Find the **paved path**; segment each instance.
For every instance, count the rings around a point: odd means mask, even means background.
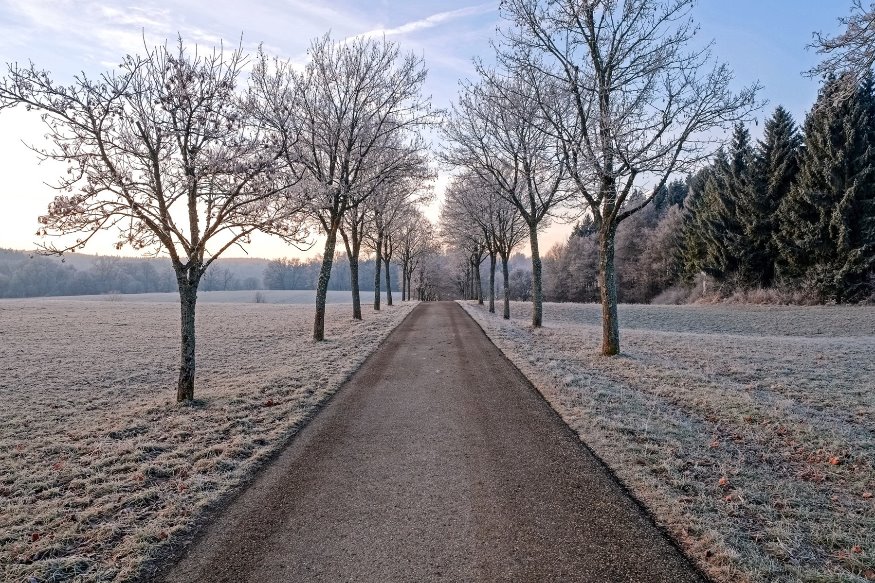
[[[455,303],[420,304],[255,483],[216,520],[169,575],[167,582],[395,582],[593,581],[684,582],[702,581],[684,558],[650,522],[523,377],[499,352],[469,316]]]

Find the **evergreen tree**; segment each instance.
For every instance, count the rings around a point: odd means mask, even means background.
[[[682,279],[689,282],[700,272],[706,269],[706,233],[703,219],[706,213],[705,185],[714,169],[709,165],[695,173],[688,176],[686,181],[687,195],[684,204],[685,208],[680,227],[679,244],[675,261]]]
[[[792,277],[802,278],[826,299],[840,302],[854,300],[870,293],[870,280],[875,262],[875,199],[875,101],[872,79],[865,80],[854,95],[842,95],[843,86],[837,79],[827,79],[815,105],[806,118],[804,129],[805,140],[798,180],[780,205],[778,220],[780,229],[776,238],[783,272]]]
[[[775,234],[777,227],[776,215],[783,200],[788,194],[799,170],[799,157],[802,140],[791,115],[780,105],[765,124],[764,138],[759,141],[756,153],[755,183],[753,188],[746,191],[747,196],[740,202],[739,218],[743,225],[746,238],[748,268],[752,277],[750,282],[762,287],[773,285],[778,254]]]
[[[691,200],[689,216],[684,223],[685,234],[681,237],[686,256],[685,265],[688,278],[702,271],[722,281],[746,287],[760,284],[760,277],[752,259],[745,223],[739,218],[756,194],[755,153],[748,130],[739,123],[735,128],[729,151],[719,151],[707,173],[702,176],[701,193]]]

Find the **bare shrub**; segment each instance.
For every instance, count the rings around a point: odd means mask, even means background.
[[[257,291],[254,295],[254,303],[258,304],[262,304],[267,303],[267,300],[265,294],[261,291]]]
[[[688,303],[690,297],[693,292],[691,288],[679,285],[670,287],[659,294],[651,300],[651,303],[657,305],[679,305]]]

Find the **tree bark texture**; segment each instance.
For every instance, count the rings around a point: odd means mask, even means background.
[[[380,310],[381,298],[380,296],[381,292],[380,286],[381,282],[381,270],[382,256],[383,236],[382,232],[378,232],[377,245],[376,243],[375,271],[374,294],[374,310],[378,311]]]
[[[406,287],[407,283],[406,278],[406,270],[402,264],[401,272],[402,278],[401,286],[402,302],[406,301],[407,297],[406,296]]]
[[[542,275],[542,264],[540,256],[537,235],[537,224],[529,224],[529,234],[531,251],[532,269],[532,326],[537,328],[542,326],[543,314]]]
[[[598,277],[602,310],[603,335],[602,346],[602,355],[611,356],[619,354],[619,330],[617,304],[617,287],[614,262],[614,244],[616,229],[616,225],[603,225],[599,233],[599,268]]]
[[[351,243],[345,232],[341,230],[342,235],[349,263],[350,271],[350,281],[353,309],[353,319],[358,320],[362,320],[359,279],[359,249],[354,238]]]
[[[489,254],[490,262],[489,291],[489,313],[495,313],[495,282],[496,260],[496,253],[493,252]]]
[[[313,337],[315,341],[320,341],[324,340],[325,315],[327,294],[333,260],[338,228],[338,224],[332,224],[327,234],[323,258],[317,286],[316,305],[316,312],[314,322],[314,332]]]
[[[506,254],[502,254],[501,257],[502,263],[503,285],[503,319],[510,320],[510,297],[509,274],[509,256]]]
[[[387,262],[385,266],[386,292],[386,306],[392,306],[393,302],[391,286],[391,282],[390,263]]]
[[[385,272],[386,288],[386,306],[392,306],[393,302],[391,286],[391,273],[390,275],[391,260],[390,253],[388,252],[390,240],[387,237],[384,241]]]
[[[484,301],[482,284],[480,268],[480,262],[476,260],[472,263],[472,267],[474,274],[475,294],[479,305],[483,305]]]
[[[197,292],[199,281],[199,277],[191,271],[198,268],[191,268],[184,270],[177,270],[177,276],[180,298],[181,322],[181,337],[180,366],[177,390],[177,402],[190,401],[194,399],[194,386],[196,367],[196,350],[195,324]]]

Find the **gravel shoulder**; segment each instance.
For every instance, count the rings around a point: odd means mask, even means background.
[[[431,303],[419,305],[350,379],[322,411],[236,501],[210,526],[163,581],[581,581],[703,581],[698,573],[518,371],[487,338],[475,322],[455,303]]]

